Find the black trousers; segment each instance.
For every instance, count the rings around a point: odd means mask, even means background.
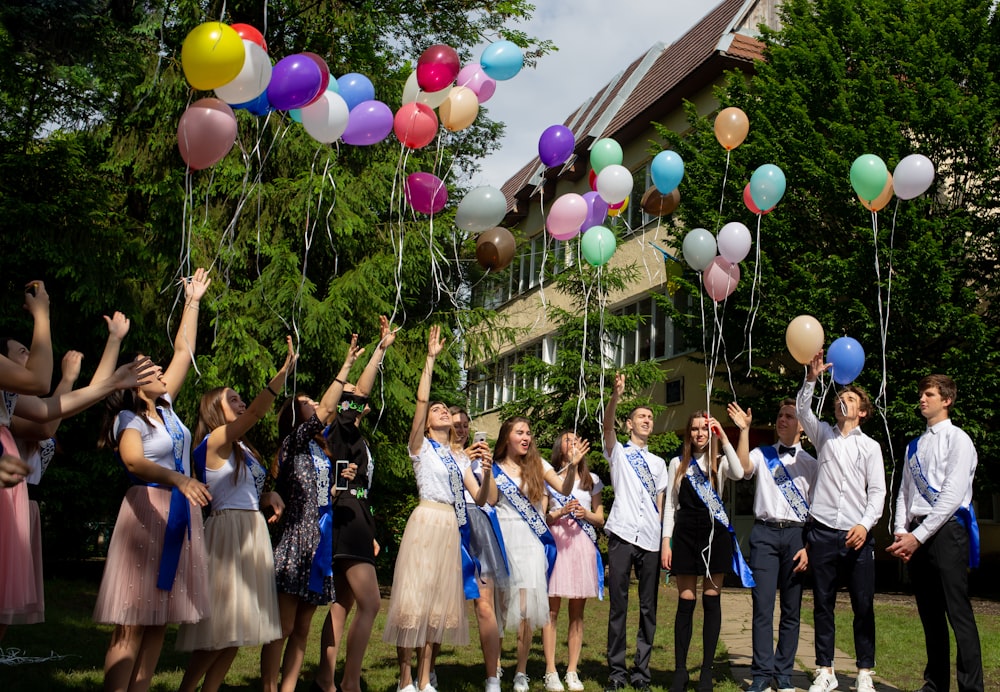
[[[608,574],[609,612],[607,643],[607,656],[609,671],[609,679],[612,683],[649,685],[651,679],[649,666],[656,625],[656,617],[660,568],[660,551],[648,551],[609,533],[608,548]],[[636,650],[633,670],[629,671],[626,665],[626,625],[628,610],[629,582],[633,568],[638,581],[639,615],[639,629],[636,640]]]
[[[750,535],[750,564],[756,585],[752,590],[753,609],[752,630],[753,653],[751,671],[752,679],[791,676],[794,670],[799,634],[802,587],[801,576],[793,572],[794,566],[793,557],[803,546],[803,529],[799,527],[776,528],[755,522]],[[777,648],[774,643],[773,615],[776,598],[780,590],[780,615]]]
[[[924,672],[925,688],[937,692],[949,692],[951,676],[948,624],[949,620],[957,643],[957,680],[959,692],[984,692],[984,683],[980,640],[968,593],[968,561],[969,539],[965,529],[956,519],[950,519],[914,553],[908,565],[925,638],[927,664]]]

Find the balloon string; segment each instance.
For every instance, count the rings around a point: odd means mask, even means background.
[[[716,226],[716,233],[719,229],[723,213],[723,208],[725,195],[725,191],[728,178],[728,171],[730,166],[731,156],[731,150],[726,150],[726,162],[724,170],[718,215]]]
[[[761,229],[762,215],[758,214],[757,221],[754,268],[750,299],[749,314],[744,333],[744,343],[747,356],[747,364],[748,374],[752,369],[752,344],[753,328],[762,296],[761,238]],[[761,290],[757,291],[759,285]]]

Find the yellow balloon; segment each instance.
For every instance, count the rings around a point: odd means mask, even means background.
[[[790,353],[799,364],[808,364],[816,354],[822,349],[824,341],[824,331],[818,320],[810,315],[799,315],[788,324],[786,331],[786,345]]]
[[[608,216],[613,217],[617,217],[628,208],[629,199],[627,196],[620,205],[616,208],[609,208],[608,212]]]
[[[200,90],[211,90],[229,83],[239,75],[245,61],[245,48],[242,39],[237,32],[228,25],[217,22],[206,22],[193,29],[184,40],[181,53],[182,66],[186,79],[193,88]]]
[[[446,99],[441,104],[438,109],[441,125],[450,131],[460,131],[470,126],[477,117],[479,110],[479,104],[478,99],[474,91],[467,87],[457,86],[451,88]]]

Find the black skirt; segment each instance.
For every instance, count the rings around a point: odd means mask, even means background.
[[[727,528],[713,518],[709,510],[702,501],[686,476],[681,481],[678,496],[678,504],[672,538],[672,562],[670,572],[676,575],[690,575],[703,576],[707,574],[727,573],[732,571],[732,541]]]
[[[374,548],[375,530],[373,517],[367,499],[358,498],[349,491],[343,491],[334,499],[333,512],[333,559],[360,560],[374,564],[375,560]]]

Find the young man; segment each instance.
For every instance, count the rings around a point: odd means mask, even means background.
[[[754,508],[755,522],[750,535],[750,564],[756,584],[752,590],[753,613],[752,626],[752,683],[747,692],[771,692],[771,682],[775,679],[778,692],[795,692],[791,680],[798,645],[802,588],[801,572],[805,571],[808,561],[803,538],[804,526],[809,513],[808,499],[817,474],[817,460],[800,447],[801,428],[796,413],[796,400],[788,398],[781,402],[775,425],[779,443],[749,450],[748,432],[753,416],[733,402],[728,408],[729,417],[741,431],[737,452],[744,467],[745,479],[756,477]],[[780,589],[780,613],[777,648],[774,643],[773,615],[776,595]]]
[[[957,395],[955,382],[947,375],[929,375],[919,382],[919,408],[928,425],[926,431],[907,447],[896,507],[894,541],[887,551],[907,563],[924,632],[927,660],[921,692],[940,692],[949,690],[951,673],[947,622],[951,623],[957,646],[957,680],[959,692],[984,692],[984,683],[980,641],[968,594],[967,566],[978,566],[978,531],[972,505],[973,480],[977,464],[977,452],[969,436],[951,423],[949,415]]]
[[[798,394],[796,405],[798,420],[817,450],[819,469],[812,493],[810,513],[812,520],[806,532],[806,542],[809,546],[809,562],[814,578],[814,611],[816,676],[808,692],[828,692],[837,688],[838,683],[833,666],[835,643],[835,624],[834,615],[839,575],[847,582],[854,613],[853,627],[857,672],[856,692],[874,692],[872,669],[875,664],[874,571],[874,539],[869,533],[882,514],[886,491],[882,452],[878,443],[863,433],[860,427],[872,411],[871,402],[864,390],[852,385],[843,388],[834,400],[836,426],[819,421],[811,409],[814,387],[818,375],[831,367],[820,350],[808,365],[806,379]]]
[[[609,461],[611,482],[615,492],[615,499],[605,526],[608,537],[608,586],[610,605],[607,644],[609,679],[606,691],[613,692],[629,685],[644,692],[650,685],[650,657],[655,632],[660,556],[661,515],[664,491],[667,485],[667,469],[664,459],[648,451],[647,442],[653,428],[653,412],[647,407],[635,407],[625,421],[630,440],[623,446],[616,437],[616,409],[624,390],[626,376],[617,373],[611,399],[605,411],[603,422],[604,457]],[[633,669],[626,668],[626,623],[630,574],[633,568],[638,576],[638,594],[640,606],[640,621]]]

